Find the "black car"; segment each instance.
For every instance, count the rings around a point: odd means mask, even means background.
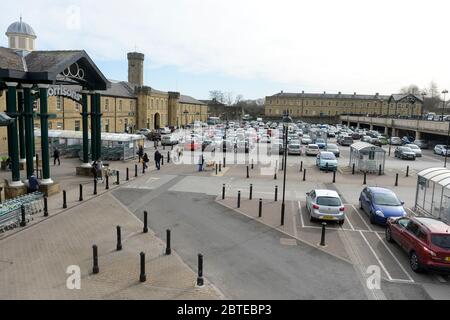
[[[408,147],[397,147],[394,153],[395,157],[397,157],[401,159],[415,160],[416,159],[416,155],[414,151]]]

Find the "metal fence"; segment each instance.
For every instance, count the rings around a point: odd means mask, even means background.
[[[32,216],[38,213],[43,212],[44,204],[44,194],[40,192],[35,192],[5,201],[4,203],[0,205],[0,233],[4,232],[11,229],[18,227],[21,221],[21,209],[24,205],[25,213],[25,218],[27,222],[31,221],[33,218]]]

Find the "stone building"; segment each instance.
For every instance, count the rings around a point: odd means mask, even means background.
[[[334,117],[344,114],[349,114],[383,116],[392,116],[396,115],[405,116],[420,116],[422,113],[423,100],[419,97],[412,95],[403,95],[402,99],[399,99],[398,95],[381,95],[377,93],[373,95],[356,94],[343,94],[340,92],[336,94],[327,94],[325,91],[323,94],[309,93],[286,93],[282,91],[272,96],[267,96],[265,100],[265,117],[281,117],[286,111],[293,117],[313,118],[318,117]]]
[[[242,116],[243,112],[241,107],[233,105],[231,106],[220,102],[215,99],[211,99],[213,100],[200,100],[208,106],[208,115],[211,117],[218,117],[222,119],[223,120],[238,120]]]

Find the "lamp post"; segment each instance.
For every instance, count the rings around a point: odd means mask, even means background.
[[[183,113],[185,116],[185,127],[186,129],[188,116],[189,113],[186,109]]]
[[[444,96],[443,102],[442,113],[442,117],[441,121],[444,121],[444,113],[446,101],[446,94],[449,92],[446,89],[442,91],[442,93]]]
[[[285,213],[285,194],[286,184],[287,162],[287,136],[289,123],[293,122],[292,121],[292,119],[287,112],[283,117],[283,159],[284,163],[283,168],[284,166],[283,185],[283,194],[281,210],[281,223],[282,227],[284,225]]]
[[[423,112],[424,112],[425,97],[427,94],[424,90],[421,94],[422,96],[422,100],[421,115],[421,120],[423,120],[424,116]]]

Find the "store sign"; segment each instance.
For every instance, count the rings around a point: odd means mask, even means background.
[[[61,86],[57,86],[59,87],[50,87],[48,90],[48,96],[61,96],[69,98],[75,101],[80,102],[82,98],[82,95],[78,92],[74,90]]]

